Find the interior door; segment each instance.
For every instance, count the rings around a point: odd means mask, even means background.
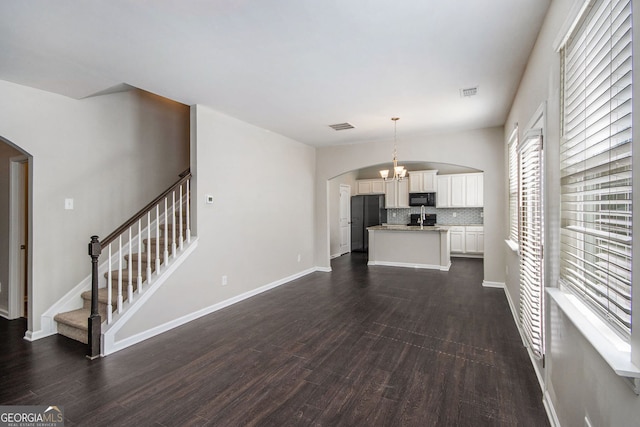
[[[340,238],[340,254],[344,254],[351,251],[351,189],[349,185],[340,184],[340,211],[339,216]]]

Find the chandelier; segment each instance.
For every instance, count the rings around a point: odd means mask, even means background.
[[[381,176],[384,180],[396,180],[401,181],[406,175],[407,170],[402,166],[398,166],[397,157],[397,122],[399,119],[399,117],[392,117],[391,119],[394,123],[394,139],[393,162],[393,177],[389,179],[389,170],[380,170],[379,172]]]

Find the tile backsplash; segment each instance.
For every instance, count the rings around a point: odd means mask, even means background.
[[[483,224],[483,208],[445,208],[425,207],[427,213],[433,213],[437,214],[437,224],[444,225],[479,225]],[[410,214],[420,214],[420,207],[387,209],[387,224],[408,224],[410,221]]]

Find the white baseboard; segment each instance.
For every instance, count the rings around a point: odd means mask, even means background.
[[[491,288],[499,288],[504,289],[505,287],[505,283],[503,282],[495,282],[483,280],[482,286],[484,287]]]
[[[368,264],[370,266],[387,266],[408,268],[425,269],[433,269],[443,271],[449,271],[451,263],[446,266],[426,264],[410,263],[391,262],[381,261],[369,261]]]
[[[0,317],[2,317],[6,319],[11,320],[9,317],[9,313],[8,310],[4,309],[0,309]]]
[[[331,272],[332,270],[332,268],[330,267],[320,267],[316,266],[314,269],[314,271],[323,272]]]
[[[561,427],[561,425],[558,418],[550,395],[549,394],[548,390],[544,392],[543,399],[543,404],[547,413],[551,427]]]
[[[108,339],[112,341],[103,346],[104,352],[103,356],[109,355],[150,338],[204,316],[227,307],[244,300],[292,281],[319,270],[317,268],[311,268],[244,293],[221,302],[186,315],[132,336],[116,342],[112,333]],[[105,341],[107,338],[107,334],[105,334]]]

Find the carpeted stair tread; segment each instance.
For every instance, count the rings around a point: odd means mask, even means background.
[[[63,323],[72,327],[86,331],[88,330],[88,319],[91,313],[89,309],[81,308],[83,309],[79,309],[62,313],[55,315],[54,320],[59,323]]]
[[[108,301],[108,292],[107,288],[100,288],[98,291],[98,302],[106,305]],[[91,301],[91,291],[86,291],[81,294],[84,301]],[[117,289],[112,289],[112,306],[115,306],[117,302]],[[127,300],[127,292],[125,287],[123,286],[122,296],[123,294],[123,300]]]

